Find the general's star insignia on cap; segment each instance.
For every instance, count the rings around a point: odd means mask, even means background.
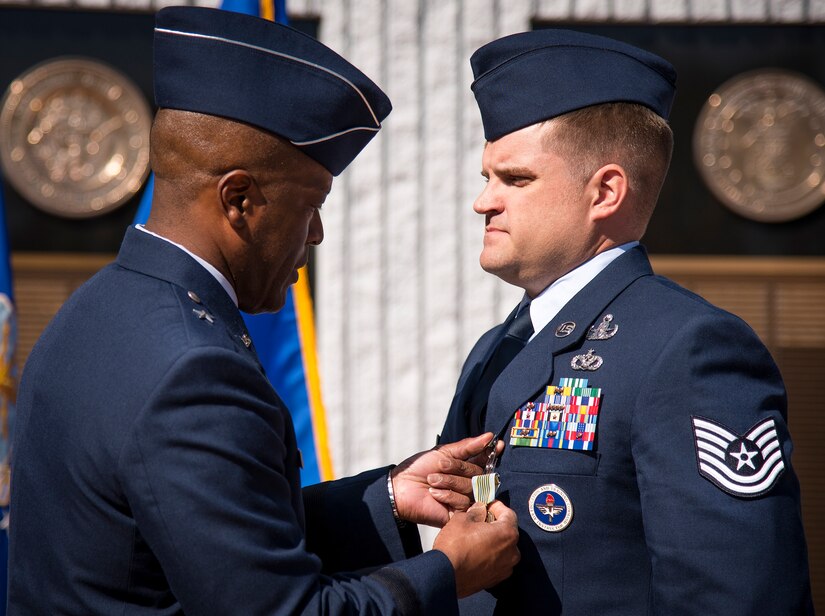
[[[727,493],[740,497],[751,498],[764,494],[772,489],[785,468],[782,450],[774,418],[767,418],[757,423],[741,436],[719,423],[707,418],[692,416],[692,424],[699,474]]]
[[[565,491],[555,484],[547,484],[537,487],[529,498],[529,512],[532,519],[537,526],[548,532],[560,532],[569,526],[573,517],[573,508],[571,500]]]

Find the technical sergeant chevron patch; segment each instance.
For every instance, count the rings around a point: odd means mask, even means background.
[[[781,445],[774,418],[767,418],[754,425],[741,437],[722,424],[703,417],[692,416],[693,433],[699,473],[719,488],[728,493],[739,497],[752,498],[765,494],[773,487],[785,468]]]

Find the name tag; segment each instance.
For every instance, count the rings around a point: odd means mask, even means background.
[[[588,379],[568,378],[561,378],[558,385],[548,385],[542,402],[529,402],[516,411],[510,434],[510,446],[517,446],[592,451],[594,446],[602,389],[588,386]]]

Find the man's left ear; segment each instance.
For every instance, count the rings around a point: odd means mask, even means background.
[[[621,165],[611,163],[600,168],[591,178],[588,187],[593,198],[591,202],[591,214],[595,220],[605,219],[616,213],[623,203],[627,195],[628,189],[627,173]]]
[[[228,172],[219,179],[217,187],[218,195],[225,216],[232,226],[238,228],[244,227],[255,206],[266,202],[253,175],[243,169],[235,169]]]

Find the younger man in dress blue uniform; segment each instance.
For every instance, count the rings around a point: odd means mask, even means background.
[[[462,601],[462,611],[471,614],[560,613],[581,615],[796,614],[812,611],[806,548],[801,519],[799,486],[791,465],[792,447],[786,423],[786,395],[779,372],[764,346],[745,323],[653,272],[640,243],[669,164],[673,140],[667,121],[675,89],[675,71],[666,61],[634,47],[600,37],[558,30],[543,30],[506,37],[481,47],[472,57],[473,86],[487,138],[481,169],[487,184],[473,206],[486,219],[481,267],[525,291],[525,300],[505,323],[484,334],[467,358],[441,438],[447,441],[490,431],[508,443],[497,468],[501,481],[499,496],[519,514],[521,561],[509,581]]]
[[[152,132],[152,164],[156,177],[152,213],[146,227],[129,228],[117,259],[72,296],[44,333],[27,361],[18,399],[19,419],[14,448],[9,614],[148,614],[455,613],[457,598],[502,580],[518,559],[515,514],[499,502],[489,508],[499,519],[487,525],[483,505],[447,519],[450,511],[468,506],[469,476],[481,469],[463,460],[482,451],[491,435],[420,454],[391,470],[386,468],[300,491],[300,459],[290,415],[263,372],[239,312],[277,311],[312,246],[324,238],[319,211],[333,180],[378,131],[391,106],[385,95],[361,72],[315,40],[280,25],[224,11],[177,7],[158,13],[155,44],[155,91],[159,108]],[[431,552],[422,555],[414,525],[398,528],[402,520],[444,526]],[[437,477],[450,509],[433,500],[426,478]]]

